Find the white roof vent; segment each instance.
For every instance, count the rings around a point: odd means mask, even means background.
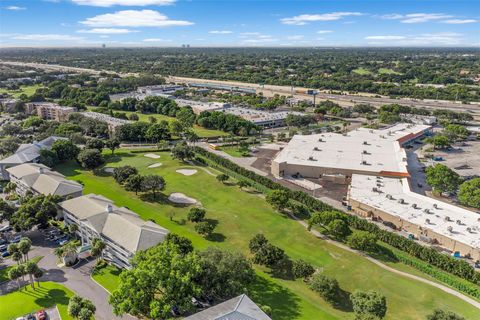
[[[428,224],[430,224],[430,219],[426,218],[428,219],[425,219],[425,223]]]
[[[443,219],[446,221],[450,221],[450,217],[448,216],[447,216]]]
[[[363,141],[363,145],[368,145],[368,142],[367,141]]]
[[[447,230],[450,232],[453,232],[453,227],[452,226],[448,226]]]
[[[405,203],[404,199],[400,198],[398,201],[398,203],[403,204]]]
[[[456,224],[458,225],[462,225],[462,221],[460,220],[456,220]]]
[[[438,205],[435,203],[434,202],[433,207],[436,209],[438,209]]]
[[[410,206],[415,209],[417,208],[417,204],[415,203],[414,203]]]
[[[38,173],[43,174],[44,172],[44,168],[42,167],[38,167]]]
[[[392,195],[388,194],[386,196],[387,199],[392,200],[393,199]]]
[[[106,207],[106,212],[111,213],[113,212],[113,206],[111,204],[107,204]]]
[[[430,214],[430,211],[427,207],[425,210],[424,208],[424,212],[428,214]]]

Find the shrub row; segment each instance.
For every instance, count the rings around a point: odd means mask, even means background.
[[[376,225],[368,221],[357,216],[341,212],[350,226],[355,229],[367,231],[375,234],[379,240],[407,253],[438,268],[475,284],[480,285],[480,273],[476,272],[472,266],[465,261],[456,259],[444,254],[440,253],[433,248],[423,246],[413,241],[399,235],[381,229]],[[199,147],[195,147],[195,152],[202,156],[231,171],[249,179],[271,190],[284,190],[288,192],[291,199],[295,200],[316,211],[337,210],[329,205],[322,202],[301,191],[294,191],[287,188],[278,183],[244,168],[239,166],[228,160]]]
[[[467,281],[454,278],[453,276],[442,271],[438,270],[427,263],[413,258],[407,254],[396,252],[394,254],[397,259],[405,264],[413,267],[454,288],[460,291],[468,294],[476,298],[480,299],[480,288],[477,286]]]

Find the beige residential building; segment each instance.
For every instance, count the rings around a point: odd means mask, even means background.
[[[32,103],[26,103],[26,109],[27,113],[31,114],[35,114],[42,119],[48,120],[52,120],[62,122],[68,121],[68,115],[71,113],[76,112],[76,108],[71,107],[67,107],[61,106],[55,103],[45,102],[34,102]]]
[[[100,195],[90,194],[64,201],[59,204],[62,209],[66,225],[75,224],[78,226],[77,234],[80,238],[84,246],[92,243],[93,239],[98,238],[102,240],[106,244],[106,248],[103,253],[103,258],[121,268],[131,268],[130,260],[137,251],[141,250],[145,250],[164,241],[169,231],[162,227],[151,221],[144,221],[135,213],[124,207],[118,207],[114,205],[112,201]]]
[[[16,184],[16,192],[23,197],[29,191],[34,194],[53,195],[57,195],[65,198],[82,196],[83,186],[77,182],[65,179],[63,175],[55,171],[50,170],[47,166],[37,163],[25,163],[6,169],[10,177],[10,181]]]

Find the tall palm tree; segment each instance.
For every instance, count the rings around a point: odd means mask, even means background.
[[[21,268],[20,270],[19,266],[12,266],[8,272],[8,276],[11,281],[16,280],[17,282],[18,288],[20,291],[20,284],[19,279],[22,275]]]
[[[28,261],[28,252],[30,251],[32,243],[30,239],[27,237],[23,237],[18,244],[18,247],[19,253],[20,251],[23,256],[24,263]]]
[[[106,245],[101,239],[97,238],[96,238],[92,240],[92,244],[91,255],[97,258],[97,261],[101,258],[103,251],[106,247]]]
[[[33,261],[27,261],[24,265],[25,269],[25,273],[28,274],[31,285],[33,290],[35,290],[35,288],[33,276],[35,272],[38,268],[38,265]]]

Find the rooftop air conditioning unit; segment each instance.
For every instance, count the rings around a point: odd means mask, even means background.
[[[362,153],[363,154],[368,154],[367,150],[363,150]]]
[[[428,219],[425,219],[425,223],[428,224],[430,224],[430,219],[426,218]]]
[[[390,200],[393,199],[392,195],[388,194],[387,193],[386,198]]]
[[[367,161],[366,160],[362,160],[362,164],[361,162],[362,165],[367,165]]]
[[[466,230],[467,232],[472,233],[472,229],[469,227],[467,227]]]
[[[447,216],[443,219],[446,221],[450,221],[450,217],[448,216]]]
[[[452,226],[448,226],[447,230],[450,232],[453,232],[453,227]]]
[[[363,145],[368,145],[368,142],[367,141],[363,141]]]
[[[403,204],[405,203],[404,199],[400,198],[398,201],[398,203]]]
[[[456,224],[458,225],[462,225],[462,221],[460,220],[456,220]]]
[[[372,190],[374,192],[378,192],[378,189],[375,187],[373,187]]]
[[[324,142],[322,138],[320,138],[319,137],[318,142]]]
[[[313,151],[314,150],[315,151],[319,151],[318,147],[314,147]]]
[[[436,209],[438,209],[438,205],[436,204],[437,203],[433,204],[433,207]]]
[[[428,214],[430,214],[430,211],[427,207],[425,210],[424,208],[424,212]]]
[[[415,203],[413,203],[412,206],[412,208],[416,209],[417,208],[417,204]]]
[[[316,160],[312,157],[314,156],[310,156],[308,159],[308,160],[313,161],[314,161]]]

